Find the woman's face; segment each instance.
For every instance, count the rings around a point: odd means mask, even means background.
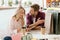
[[[23,17],[25,14],[25,13],[24,9],[20,9],[19,11],[19,15],[18,13],[19,17]]]

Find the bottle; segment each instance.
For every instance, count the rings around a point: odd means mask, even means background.
[[[8,5],[11,6],[12,6],[12,0],[8,0]]]
[[[18,0],[16,0],[15,4],[18,4]]]
[[[4,5],[4,0],[2,0],[2,4],[0,5]]]

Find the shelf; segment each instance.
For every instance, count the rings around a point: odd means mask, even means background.
[[[0,6],[0,10],[10,9],[14,9],[17,8],[17,7],[5,6]]]

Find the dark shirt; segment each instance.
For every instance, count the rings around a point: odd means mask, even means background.
[[[27,26],[31,24],[33,24],[33,18],[35,18],[31,15],[30,14],[29,12],[26,17]],[[43,20],[45,20],[45,13],[43,12],[38,12],[37,16],[36,14],[36,18],[35,22],[38,20],[36,19]],[[37,26],[44,26],[44,23],[40,24]],[[39,19],[39,18],[40,18],[41,19]]]

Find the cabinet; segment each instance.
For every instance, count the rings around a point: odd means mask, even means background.
[[[54,34],[60,34],[60,13],[53,13],[53,30]]]

